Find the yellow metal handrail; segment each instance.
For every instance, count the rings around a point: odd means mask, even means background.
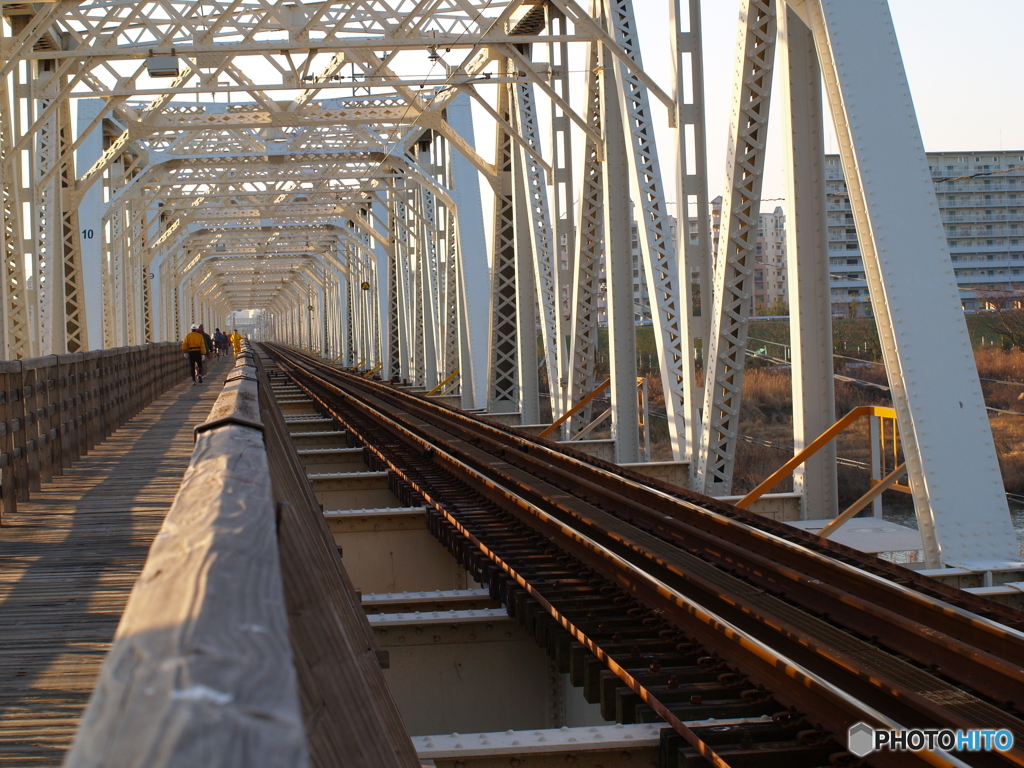
[[[827,538],[836,530],[862,510],[884,491],[892,487],[907,471],[906,464],[902,463],[887,476],[876,484],[853,504],[836,518],[831,521],[817,533],[822,539]]]
[[[736,505],[745,509],[770,490],[809,458],[815,454],[830,441],[861,417],[868,416],[896,419],[896,410],[890,407],[876,406],[857,406],[802,450],[796,454],[780,468],[740,500]]]
[[[383,361],[381,361],[372,368],[364,373],[360,374],[362,377],[367,378],[383,367]]]
[[[426,396],[431,396],[435,395],[442,390],[458,376],[460,375],[460,370],[456,368],[456,370],[430,391],[426,393]]]
[[[578,403],[568,410],[565,414],[539,433],[538,437],[545,437],[557,430],[559,426],[578,413],[592,400],[610,386],[610,379],[608,379],[582,398]]]

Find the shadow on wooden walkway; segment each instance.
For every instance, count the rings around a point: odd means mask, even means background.
[[[190,380],[166,393],[72,467],[25,503],[0,526],[0,766],[59,766],[69,745],[128,597],[188,465],[193,446],[192,428],[204,421],[222,387],[228,364],[216,362],[205,384],[193,387]]]

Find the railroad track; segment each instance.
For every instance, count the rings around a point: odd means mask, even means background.
[[[863,762],[844,749],[847,727],[858,722],[893,729],[1007,729],[1024,746],[1024,614],[929,581],[908,570],[878,562],[844,548],[823,547],[810,537],[708,498],[656,482],[545,441],[336,369],[281,347],[264,344],[265,352],[364,447],[374,466],[390,470],[393,489],[406,503],[426,505],[431,531],[548,651],[584,694],[621,722],[665,720],[683,740],[682,757],[701,755],[712,765],[857,765]],[[1006,752],[949,754],[938,750],[873,753],[865,764],[878,766],[943,765],[1024,765],[1024,751],[1016,747]],[[766,724],[693,731],[684,722],[707,718],[752,717],[771,716]]]

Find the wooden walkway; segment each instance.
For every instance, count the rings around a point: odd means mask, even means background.
[[[71,741],[131,589],[143,565],[151,542],[173,501],[193,449],[192,427],[204,421],[223,385],[227,364],[219,361],[203,385],[193,386],[190,380],[170,390],[76,464],[25,503],[0,528],[0,766],[59,766]]]

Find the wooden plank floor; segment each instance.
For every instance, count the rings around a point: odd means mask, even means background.
[[[0,526],[0,766],[59,766],[71,741],[131,589],[143,565],[152,540],[172,503],[193,449],[192,427],[204,421],[223,385],[228,366],[224,361],[215,363],[205,384],[193,386],[190,380],[169,391],[36,495]]]

